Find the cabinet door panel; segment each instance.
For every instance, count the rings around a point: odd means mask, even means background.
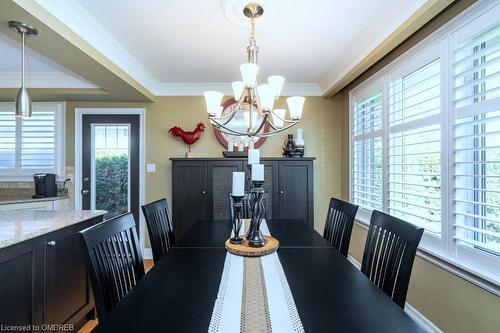
[[[313,204],[312,200],[313,196],[312,167],[312,163],[308,161],[279,161],[279,188],[278,192],[279,198],[279,218],[301,219],[313,226]]]
[[[207,220],[207,169],[206,162],[202,161],[193,161],[191,162],[174,162],[172,172],[172,213],[175,237],[179,239],[186,230],[197,220]]]
[[[43,257],[41,241],[35,238],[34,240],[15,245],[9,248],[4,248],[0,252],[0,323],[4,325],[20,325],[41,324],[42,320],[42,310],[41,306],[43,298],[43,287],[41,283],[43,280],[43,266],[40,264]]]
[[[211,220],[230,220],[229,194],[232,190],[232,173],[238,171],[243,171],[243,161],[235,161],[229,160],[227,161],[208,161],[208,188],[210,192],[209,195],[209,210],[208,215]]]
[[[93,307],[93,303],[91,299],[91,292],[86,263],[86,259],[84,251],[77,233],[82,230],[98,222],[94,220],[90,220],[74,226],[51,233],[46,236],[45,253],[45,299],[44,303],[45,315],[44,321],[48,323],[74,323],[73,318],[78,312],[83,311],[84,314],[88,313]],[[55,242],[55,245],[50,246],[48,242]]]

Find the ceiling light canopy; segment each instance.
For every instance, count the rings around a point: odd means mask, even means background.
[[[269,76],[266,83],[261,83],[258,75],[259,69],[257,62],[258,47],[255,38],[255,19],[262,16],[264,12],[263,7],[256,3],[249,3],[243,10],[243,14],[251,20],[251,31],[247,48],[248,62],[240,65],[241,81],[232,82],[233,95],[236,103],[230,106],[229,112],[222,113],[221,105],[223,94],[213,91],[205,92],[207,111],[210,122],[222,132],[231,135],[254,137],[268,137],[296,125],[300,120],[305,99],[301,96],[294,96],[287,99],[289,110],[290,119],[286,119],[286,109],[273,109],[275,101],[280,97],[285,81],[284,76],[276,75]],[[238,112],[242,112],[247,124],[246,132],[237,131],[226,126]],[[265,132],[266,124],[273,130]],[[256,119],[261,119],[260,123],[255,125]]]

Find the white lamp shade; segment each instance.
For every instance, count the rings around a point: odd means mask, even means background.
[[[303,107],[305,100],[305,98],[301,96],[295,96],[287,98],[287,103],[289,108],[290,114],[290,118],[293,120],[298,120],[301,118],[302,114]]]
[[[276,95],[272,86],[268,84],[264,84],[257,87],[258,94],[260,103],[260,105],[264,111],[271,111],[273,108],[274,103]]]
[[[285,80],[284,76],[274,75],[268,78],[268,83],[273,87],[274,91],[276,97],[281,95],[281,93]]]
[[[272,111],[272,120],[274,125],[278,128],[282,128],[284,125],[284,120],[286,113],[286,109],[276,109]]]
[[[224,95],[222,93],[215,91],[205,91],[204,93],[206,104],[207,112],[210,116],[219,117],[222,111],[221,102]]]
[[[236,81],[232,83],[232,86],[234,98],[237,102],[238,101],[242,95],[243,91],[245,87],[245,83],[242,81]]]
[[[253,87],[255,84],[259,67],[257,64],[251,63],[245,63],[240,66],[240,70],[242,78],[242,80],[247,87]]]

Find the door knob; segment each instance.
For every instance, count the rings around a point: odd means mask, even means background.
[[[90,191],[85,189],[86,190],[81,190],[81,194],[84,196],[85,196],[89,195]]]
[[[284,194],[284,191],[282,190],[279,191],[280,194]]]
[[[50,241],[46,243],[48,244],[46,245],[53,247],[57,244],[56,243],[55,241]]]
[[[202,194],[206,194],[206,190],[202,190],[201,192]]]

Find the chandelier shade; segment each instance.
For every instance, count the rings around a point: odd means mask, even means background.
[[[301,96],[295,96],[287,98],[287,103],[289,108],[290,114],[291,119],[294,120],[300,120],[300,119],[302,115],[303,106],[305,101],[305,98]]]
[[[245,88],[245,83],[242,81],[236,81],[232,83],[232,86],[234,98],[235,100],[239,100],[241,97]]]
[[[268,78],[268,82],[270,86],[271,85],[274,91],[275,96],[278,97],[282,94],[281,93],[285,80],[284,76],[274,75]]]
[[[276,109],[272,111],[272,119],[274,126],[278,128],[282,128],[284,125],[284,121],[286,113],[286,109]]]
[[[240,66],[240,70],[242,78],[243,81],[246,87],[254,87],[256,80],[259,67],[257,64],[249,63],[245,63]]]
[[[204,94],[206,103],[207,113],[211,116],[220,117],[220,116],[222,109],[221,103],[224,95],[222,93],[215,91],[205,91]]]
[[[265,111],[271,111],[274,105],[275,97],[275,91],[271,85],[267,84],[264,84],[257,87],[258,97],[259,95],[260,104],[261,108]]]
[[[295,96],[287,98],[290,118],[286,119],[287,109],[273,109],[276,100],[281,96],[285,81],[285,77],[278,75],[269,76],[266,83],[259,80],[259,66],[257,62],[258,47],[255,38],[255,19],[264,13],[264,9],[257,3],[251,3],[245,6],[244,12],[251,20],[251,31],[247,48],[248,62],[240,65],[241,81],[236,81],[231,84],[235,101],[223,110],[221,106],[223,94],[213,91],[205,91],[205,97],[208,116],[211,123],[222,133],[232,136],[255,138],[253,137],[265,138],[286,130],[297,124],[300,120],[305,99],[301,96]],[[232,118],[244,120],[243,127],[247,127],[245,132],[241,127],[236,128],[231,126]]]

